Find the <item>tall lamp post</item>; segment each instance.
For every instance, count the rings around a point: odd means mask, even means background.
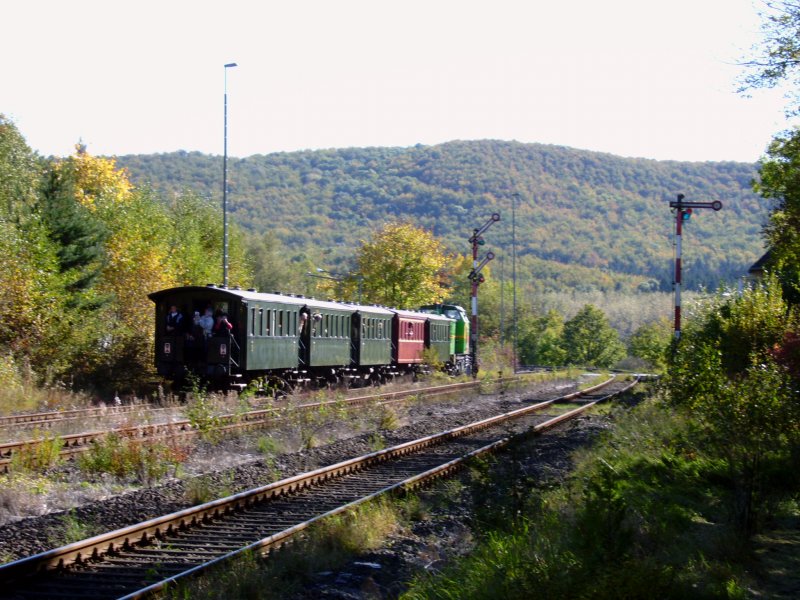
[[[238,63],[229,63],[224,65],[224,137],[223,164],[223,286],[228,288],[228,235],[227,212],[227,193],[228,189],[227,170],[227,71],[229,68],[236,67]]]

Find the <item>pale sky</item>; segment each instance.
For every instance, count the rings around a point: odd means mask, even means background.
[[[228,153],[231,157],[320,148],[431,145],[453,140],[497,139],[562,145],[635,157],[683,160],[758,160],[773,135],[787,126],[781,92],[765,91],[744,99],[735,93],[738,62],[757,38],[760,23],[752,0],[490,0],[266,0],[217,2],[173,0],[21,0],[2,3],[0,112],[12,118],[30,146],[44,155],[68,155],[80,139],[94,155],[117,155],[185,150],[222,155],[224,63],[235,62],[240,66],[228,70]]]

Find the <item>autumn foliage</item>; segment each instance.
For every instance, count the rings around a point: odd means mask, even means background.
[[[0,118],[0,250],[3,260],[0,278],[0,357],[5,365],[14,365],[18,374],[41,384],[112,390],[130,389],[146,379],[152,368],[153,310],[147,295],[151,291],[184,284],[218,280],[221,269],[214,257],[221,256],[221,219],[217,219],[218,208],[186,192],[167,204],[147,188],[133,186],[125,170],[117,167],[114,159],[91,156],[80,144],[72,156],[62,159],[41,160],[29,149],[13,124]],[[240,236],[235,231],[230,244],[231,284],[251,284]]]
[[[363,295],[369,302],[388,306],[405,308],[440,302],[448,292],[441,277],[449,260],[443,244],[428,231],[406,222],[392,222],[387,224],[367,241],[363,241],[357,255],[358,275],[363,278]]]

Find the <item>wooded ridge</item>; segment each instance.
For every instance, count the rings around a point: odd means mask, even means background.
[[[455,253],[469,253],[468,236],[494,212],[500,212],[503,220],[487,233],[485,249],[511,260],[513,193],[519,193],[516,208],[516,236],[519,274],[536,289],[670,290],[672,281],[672,235],[675,225],[667,203],[681,192],[691,201],[723,201],[722,212],[697,211],[684,229],[684,279],[688,287],[713,287],[741,276],[763,251],[761,228],[770,207],[751,190],[751,182],[757,175],[757,165],[731,162],[696,163],[629,158],[557,146],[486,140],[404,148],[353,148],[280,153],[228,159],[230,218],[247,230],[266,232],[285,248],[288,260],[300,264],[320,264],[332,270],[348,270],[357,243],[386,221],[403,218],[431,230]],[[116,165],[127,168],[133,183],[148,183],[166,199],[188,188],[212,200],[221,197],[222,157],[182,151],[167,154],[119,156]]]

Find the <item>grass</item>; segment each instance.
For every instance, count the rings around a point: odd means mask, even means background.
[[[176,588],[167,592],[166,597],[173,599],[211,600],[221,597],[267,600],[286,598],[299,589],[314,573],[334,569],[344,564],[353,557],[379,547],[389,535],[402,527],[402,515],[397,504],[382,499],[361,505],[349,512],[331,517],[316,524],[307,532],[304,539],[295,542],[272,553],[267,562],[255,554],[249,554],[221,566],[202,578],[179,584]]]
[[[212,476],[199,476],[186,480],[184,486],[184,496],[189,503],[193,506],[203,504],[210,501],[232,495],[234,491],[235,476],[233,472],[229,472],[221,477],[219,481],[215,481]]]
[[[61,462],[60,452],[63,446],[63,441],[60,437],[49,434],[43,434],[37,429],[32,434],[33,438],[37,440],[26,444],[14,452],[11,459],[11,470],[18,471],[40,472],[55,466]]]
[[[720,509],[728,492],[719,476],[719,461],[694,442],[692,424],[686,417],[653,400],[616,417],[616,427],[597,447],[577,453],[575,471],[565,485],[543,490],[520,468],[514,454],[524,452],[524,445],[512,445],[503,461],[478,463],[472,474],[475,535],[482,541],[476,551],[437,577],[419,576],[403,597],[407,599],[450,598],[480,599],[499,598],[743,598],[750,582],[746,549]]]
[[[382,435],[378,432],[374,432],[369,439],[369,448],[371,452],[375,452],[383,449],[387,446],[385,440]]]
[[[42,513],[46,508],[47,495],[59,485],[51,478],[32,472],[13,471],[7,474],[0,475],[0,522],[5,522],[9,517],[18,518],[22,516],[28,516]]]
[[[396,430],[401,425],[396,410],[391,407],[392,406],[385,405],[381,407],[378,424],[378,429],[383,430]]]
[[[54,547],[58,547],[86,539],[100,533],[100,529],[95,525],[79,520],[75,515],[71,510],[60,517],[60,523],[49,537],[49,543]]]
[[[174,440],[162,441],[136,440],[113,433],[92,443],[88,451],[78,456],[78,467],[87,474],[110,474],[122,480],[130,480],[147,485],[153,484],[170,472],[176,476],[179,465],[187,459],[190,452],[189,448]]]

